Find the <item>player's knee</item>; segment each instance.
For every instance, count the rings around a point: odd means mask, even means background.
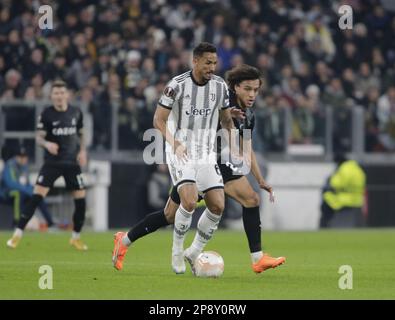
[[[195,210],[197,203],[197,198],[193,196],[189,196],[184,199],[181,199],[181,204],[184,209],[189,212],[191,212]]]
[[[260,199],[258,193],[254,192],[244,199],[244,201],[243,206],[247,208],[251,208],[256,207],[260,205]]]
[[[209,209],[211,213],[218,215],[221,215],[223,213],[224,209],[224,204],[222,203],[216,203],[209,206],[211,207],[207,208]]]

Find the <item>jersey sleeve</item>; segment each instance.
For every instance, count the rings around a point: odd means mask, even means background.
[[[50,122],[48,118],[47,113],[44,111],[43,111],[38,118],[36,128],[38,130],[42,130],[48,132],[50,129]]]
[[[163,107],[170,110],[172,109],[174,103],[178,100],[180,95],[180,91],[178,83],[174,80],[171,80],[166,86],[159,100],[158,104]]]
[[[83,130],[83,114],[81,110],[79,110],[79,116],[77,124],[77,129],[78,133],[82,128]]]
[[[230,106],[229,90],[227,85],[224,81],[223,84],[223,92],[224,92],[221,103],[221,109],[223,110],[229,108]]]

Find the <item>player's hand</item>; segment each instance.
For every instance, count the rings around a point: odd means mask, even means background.
[[[183,144],[178,141],[175,141],[174,146],[174,151],[177,157],[182,163],[186,163],[188,160],[187,153],[187,149]]]
[[[54,155],[58,155],[59,147],[59,145],[55,143],[51,142],[46,142],[45,145],[46,150],[51,154]]]
[[[242,110],[235,107],[231,107],[233,108],[230,108],[230,112],[233,119],[234,118],[240,120],[244,120],[245,118],[244,112]]]
[[[270,202],[274,203],[275,200],[273,188],[263,180],[262,179],[259,183],[260,188],[268,192],[269,194],[269,198]]]
[[[86,150],[81,150],[78,154],[77,156],[77,160],[80,166],[84,167],[85,165],[86,167],[87,161],[87,154]]]

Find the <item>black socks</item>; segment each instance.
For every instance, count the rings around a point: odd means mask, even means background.
[[[249,247],[251,253],[260,251],[262,250],[261,239],[261,224],[260,217],[259,206],[250,208],[243,207],[243,213],[242,215],[244,227],[248,240]]]
[[[81,230],[85,220],[86,205],[86,201],[84,197],[79,199],[74,199],[75,207],[74,215],[73,216],[73,231],[79,233]]]
[[[20,229],[24,230],[27,224],[34,214],[36,209],[39,205],[43,199],[42,195],[34,194],[31,198],[30,200],[25,207],[22,213],[17,227]]]
[[[153,232],[162,227],[169,225],[166,219],[163,208],[162,210],[154,212],[148,215],[142,220],[133,227],[127,234],[130,241],[133,242],[142,237]]]

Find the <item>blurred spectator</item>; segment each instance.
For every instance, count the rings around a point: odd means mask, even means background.
[[[110,149],[111,145],[111,132],[110,127],[111,129],[113,109],[118,108],[121,104],[121,85],[119,76],[115,73],[111,73],[109,77],[108,83],[103,92],[99,93],[97,99],[94,99],[91,105],[91,111],[93,116],[94,126],[93,144],[93,148],[101,150],[102,149]]]
[[[364,203],[364,198],[366,183],[366,176],[363,170],[356,161],[347,159],[342,153],[336,153],[334,160],[337,166],[335,171],[328,179],[323,189],[321,211],[320,228],[337,227],[347,227],[349,228],[362,225],[362,214],[361,210]]]
[[[284,127],[285,115],[283,109],[289,107],[287,100],[283,99],[281,100],[277,100],[274,95],[270,94],[265,97],[262,105],[257,103],[256,110],[256,115],[257,126],[257,130],[262,138],[265,150],[278,151],[276,152],[283,151],[285,146],[284,136]]]
[[[330,83],[325,89],[323,96],[323,102],[328,106],[333,108],[333,146],[334,150],[345,152],[350,150],[351,146],[351,131],[352,107],[344,92],[340,79],[335,78],[330,81]]]
[[[395,86],[391,86],[384,95],[379,98],[378,103],[377,112],[377,116],[379,123],[379,128],[380,132],[379,135],[379,139],[382,144],[386,150],[391,151],[395,151]]]
[[[39,30],[35,15],[37,1],[3,1],[0,7],[0,100],[22,98],[31,100],[48,98],[50,83],[58,78],[67,80],[78,102],[88,103],[93,120],[94,134],[93,147],[110,148],[112,114],[119,105],[121,115],[127,115],[128,122],[133,123],[134,112],[126,108],[126,99],[133,98],[142,124],[136,130],[145,130],[149,122],[140,116],[151,117],[164,84],[171,78],[191,68],[191,49],[202,41],[213,42],[218,48],[218,74],[222,75],[229,68],[244,63],[257,66],[265,76],[264,101],[258,108],[269,128],[260,130],[267,149],[279,150],[284,143],[282,134],[273,133],[284,125],[283,108],[290,108],[293,118],[294,141],[300,143],[315,143],[322,137],[324,109],[322,105],[330,105],[335,108],[336,137],[335,148],[349,147],[350,114],[353,104],[364,105],[368,151],[391,150],[391,121],[378,116],[386,113],[386,107],[379,107],[376,96],[387,96],[389,87],[394,86],[395,72],[395,15],[386,3],[373,0],[352,2],[355,23],[353,30],[338,30],[337,6],[347,1],[334,2],[293,0],[243,1],[228,0],[218,1],[182,1],[103,0],[99,3],[88,1],[60,1],[48,0],[48,4],[54,7],[54,30]],[[127,149],[138,149],[142,146],[137,141],[127,144]],[[270,95],[276,104],[280,103],[281,107],[272,105]],[[374,126],[374,118],[380,118]],[[282,92],[276,92],[279,85]]]
[[[9,100],[21,98],[24,96],[25,90],[26,89],[24,84],[22,83],[22,79],[21,75],[18,71],[14,69],[9,69],[5,75],[5,79],[4,84],[0,91],[0,99]]]
[[[13,157],[6,162],[1,175],[0,184],[0,195],[3,195],[2,202],[14,204],[14,217],[13,221],[15,226],[17,225],[24,206],[33,195],[33,186],[29,180],[29,161],[28,156],[24,147],[19,147],[14,157]],[[39,208],[45,219],[48,227],[52,227],[54,225],[51,214],[48,209],[47,205],[45,201],[41,201]]]

